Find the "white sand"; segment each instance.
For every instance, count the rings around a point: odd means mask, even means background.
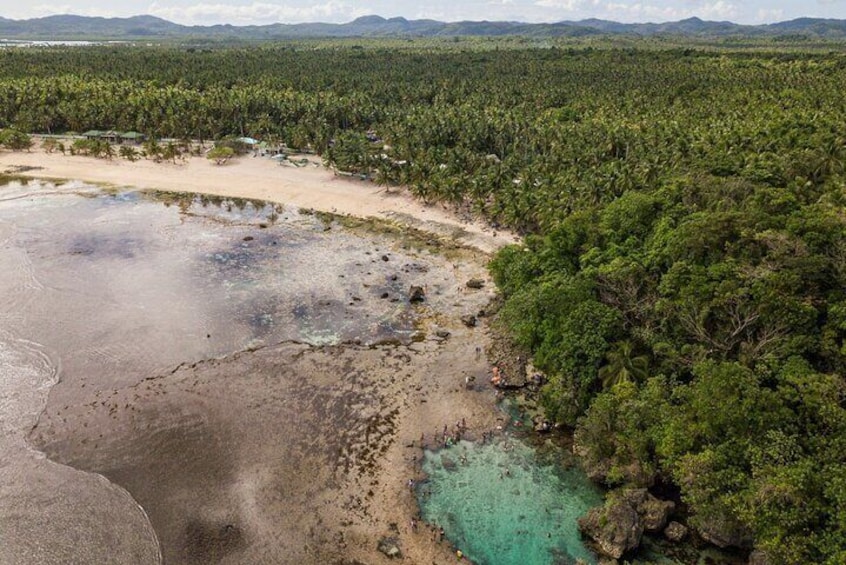
[[[319,157],[311,156],[312,164],[301,168],[280,164],[269,158],[246,156],[218,166],[204,157],[190,157],[178,164],[141,160],[132,162],[116,157],[110,160],[43,152],[39,147],[29,152],[0,152],[0,171],[15,172],[23,168],[23,175],[35,178],[76,180],[119,187],[202,193],[215,195],[258,199],[351,216],[390,219],[400,224],[434,233],[489,253],[518,239],[514,234],[501,230],[494,231],[481,222],[467,222],[439,206],[428,206],[412,198],[407,191],[397,187],[386,189],[370,182],[341,177],[319,164]]]

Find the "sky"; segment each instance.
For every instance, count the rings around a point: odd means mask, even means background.
[[[0,17],[20,19],[62,14],[114,17],[148,14],[186,25],[206,25],[224,23],[243,25],[278,23],[323,22],[343,23],[363,15],[377,14],[386,17],[402,16],[411,19],[429,18],[444,21],[475,20],[506,20],[530,22],[549,22],[595,18],[624,22],[656,22],[673,21],[694,16],[707,20],[721,21],[726,20],[747,24],[771,23],[805,16],[846,19],[846,0],[516,0],[192,0],[40,0],[0,0]]]

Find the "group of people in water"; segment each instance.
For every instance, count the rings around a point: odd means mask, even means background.
[[[464,417],[459,422],[458,420],[452,429],[445,423],[442,430],[436,431],[432,434],[432,443],[427,445],[425,433],[421,433],[419,444],[419,448],[424,449],[431,447],[449,447],[458,443],[462,438],[467,430],[467,425]]]
[[[445,448],[455,445],[467,436],[468,427],[465,418],[462,418],[453,425],[444,424],[443,428],[436,430],[428,438],[425,433],[421,433],[418,446],[421,450]],[[480,436],[475,438],[483,444],[493,441],[494,436],[501,433],[508,423],[507,421],[499,425],[494,429],[482,431]],[[445,536],[444,528],[435,523],[426,525],[430,532],[433,541],[440,542],[444,540]],[[505,378],[498,366],[492,366],[492,372],[491,383],[498,388],[505,384]],[[420,529],[420,515],[410,518],[409,529],[410,533],[418,533]],[[408,479],[407,487],[413,491],[417,485],[416,479]],[[500,479],[511,476],[510,470],[506,467],[500,474]],[[462,454],[458,459],[461,464],[468,464],[466,454]],[[460,561],[465,557],[461,550],[456,550],[456,555]],[[414,455],[413,460],[415,465],[423,460]],[[422,493],[424,497],[432,493],[425,489]],[[507,451],[511,445],[507,442],[504,447]],[[501,389],[496,392],[501,393]],[[515,423],[519,425],[519,420]],[[477,347],[477,356],[479,352]]]

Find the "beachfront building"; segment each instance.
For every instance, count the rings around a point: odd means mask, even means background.
[[[119,143],[121,138],[119,132],[113,130],[109,130],[102,133],[101,139],[110,143]]]
[[[132,131],[121,133],[121,139],[124,144],[133,144],[137,145],[143,142],[147,137],[143,134],[138,132]]]
[[[110,143],[124,143],[139,144],[145,140],[146,136],[138,132],[132,131],[122,133],[114,130],[103,131],[99,130],[90,130],[83,133],[82,135],[85,139],[92,140],[106,141]]]

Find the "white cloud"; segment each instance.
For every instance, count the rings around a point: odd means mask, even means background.
[[[738,8],[731,2],[723,0],[713,1],[694,1],[664,5],[636,2],[617,2],[611,1],[600,4],[591,2],[592,14],[597,17],[624,22],[637,22],[652,21],[656,22],[675,21],[696,16],[706,20],[727,20],[736,19],[739,14]],[[575,4],[584,4],[583,0],[537,0],[541,2],[559,2]]]
[[[738,13],[737,7],[730,2],[720,0],[716,2],[705,3],[699,12],[706,19],[731,19],[736,17]]]
[[[762,8],[757,11],[756,17],[758,23],[768,23],[779,22],[784,20],[784,10],[779,8],[773,9],[768,9]]]
[[[31,14],[24,17],[42,17],[54,15],[61,15],[70,14],[86,16],[112,17],[118,14],[107,10],[95,8],[80,8],[67,4],[39,4],[31,7]]]
[[[370,12],[339,0],[329,0],[324,3],[305,6],[296,6],[258,2],[246,5],[236,5],[217,3],[200,3],[185,7],[160,5],[157,1],[150,6],[148,13],[180,24],[197,24],[204,25],[222,23],[230,23],[234,25],[243,25],[276,23],[325,22],[345,22]]]
[[[537,0],[536,5],[545,8],[552,8],[561,9],[570,12],[580,11],[599,6],[601,4],[600,0]]]

